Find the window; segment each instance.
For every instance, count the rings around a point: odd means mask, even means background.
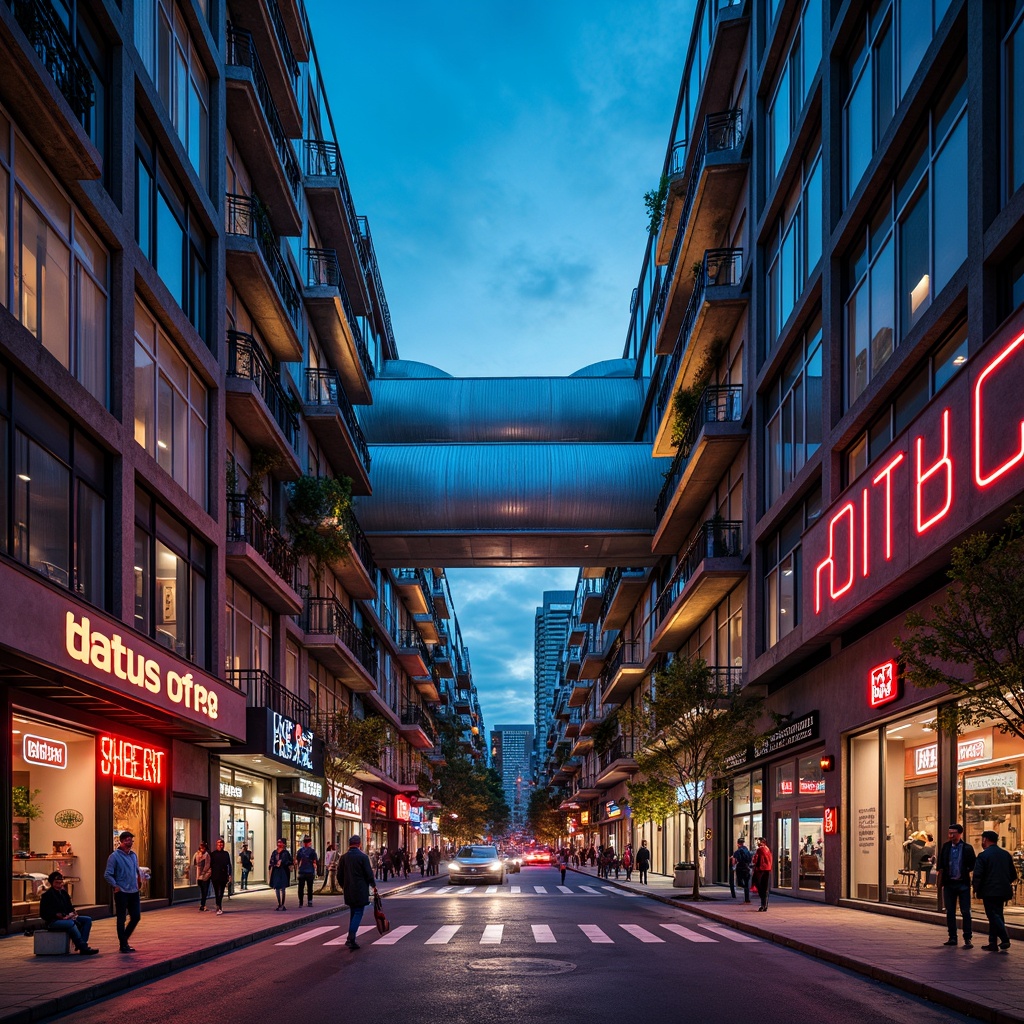
[[[226,581],[226,666],[227,671],[255,669],[271,670],[272,618],[268,609],[247,590],[228,577]]]
[[[801,567],[801,535],[821,515],[821,491],[819,485],[797,508],[764,547],[764,567],[765,649],[773,647],[799,624]]]
[[[1004,194],[1007,199],[1024,184],[1024,8],[1018,4],[1017,14],[1004,38],[1003,50],[1005,91],[1004,150],[1006,157]]]
[[[822,323],[820,312],[803,336],[767,395],[766,449],[767,453],[765,478],[766,507],[770,507],[783,493],[809,458],[820,447],[822,432]]]
[[[8,122],[0,115],[0,130],[5,133],[0,159],[0,298],[28,331],[101,403],[108,404],[109,333],[108,328],[108,254],[76,209],[33,154],[26,143],[15,132],[13,162],[6,150]],[[13,254],[13,292],[8,301],[7,286],[8,251]],[[7,212],[9,197],[13,202],[12,231],[8,234]],[[13,179],[13,196],[8,192]]]
[[[208,499],[208,402],[207,389],[141,302],[136,301],[135,353],[135,440],[205,509]]]
[[[208,668],[209,630],[208,594],[206,585],[209,557],[207,546],[152,499],[146,492],[137,489],[135,513],[135,625],[139,631],[154,638],[170,650],[204,668]]]
[[[208,181],[209,143],[209,86],[207,76],[191,40],[185,21],[174,0],[136,0],[134,32],[135,45],[169,115],[172,124],[188,154],[189,159],[203,183]]]
[[[45,398],[16,382],[8,414],[1,411],[8,405],[6,392],[0,401],[0,471],[4,482],[11,480],[10,505],[0,490],[0,548],[56,584],[71,590],[98,607],[108,607],[108,460],[95,444],[63,418]]]
[[[966,258],[967,232],[966,66],[962,63],[906,154],[891,187],[874,211],[844,262],[845,332],[848,407],[853,404],[948,281]]]

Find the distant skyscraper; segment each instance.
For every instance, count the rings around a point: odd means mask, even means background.
[[[506,801],[510,810],[510,822],[514,827],[522,825],[525,821],[533,772],[532,756],[534,735],[533,727],[527,724],[519,725],[496,725],[491,733],[492,765],[501,778]]]
[[[574,595],[574,591],[543,591],[543,606],[536,608],[535,621],[534,719],[536,744],[544,744],[552,718],[552,704],[558,676],[559,661],[567,639],[570,613]]]

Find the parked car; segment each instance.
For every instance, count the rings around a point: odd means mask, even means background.
[[[483,881],[501,884],[504,880],[505,864],[495,846],[468,845],[460,848],[448,866],[449,881],[454,884]]]

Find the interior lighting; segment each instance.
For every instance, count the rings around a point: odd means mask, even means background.
[[[929,295],[930,285],[930,278],[928,274],[924,274],[918,283],[910,292],[911,308],[910,312],[912,316],[916,314],[919,308],[927,299]]]
[[[29,483],[31,479],[30,476],[24,473],[18,473],[18,479]]]
[[[819,760],[819,766],[823,772],[829,772],[834,770],[835,762],[833,755],[823,754]]]

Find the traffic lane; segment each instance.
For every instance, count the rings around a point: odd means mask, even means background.
[[[386,901],[394,931],[381,938],[371,929],[354,953],[343,947],[349,917],[343,912],[74,1013],[75,1022],[107,1021],[111,1014],[131,1014],[133,1024],[164,1023],[168,1017],[194,1013],[230,1021],[262,1017],[285,1000],[299,1000],[306,1020],[331,1020],[348,1010],[363,1024],[385,1023],[424,1000],[455,1024],[549,1024],[583,1013],[598,1022],[645,1013],[660,1019],[716,1024],[741,1014],[764,1024],[809,1019],[826,1024],[922,1024],[968,1020],[962,1016],[794,952],[721,927],[716,931],[700,918],[656,902],[617,895],[512,894],[508,886],[496,893],[390,896]]]

